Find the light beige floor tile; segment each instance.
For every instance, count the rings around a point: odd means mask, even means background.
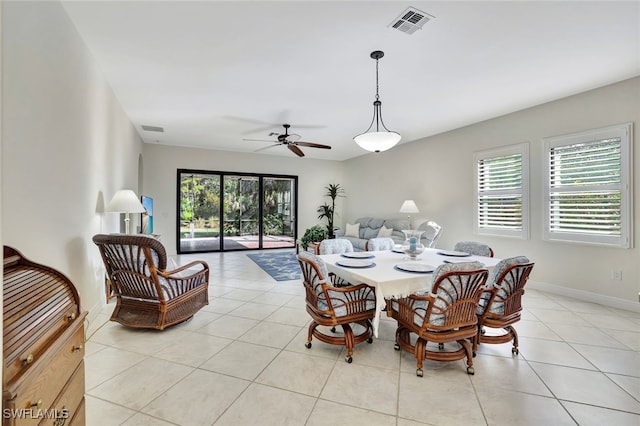
[[[200,333],[188,332],[177,336],[173,343],[156,353],[155,357],[190,366],[195,367],[200,365],[232,342],[232,340]]]
[[[428,425],[426,424],[432,425],[432,424],[414,421],[413,420],[405,419],[398,417],[398,419],[397,426],[417,426]],[[465,423],[461,426],[465,426],[469,424],[470,423]]]
[[[536,318],[547,325],[558,324],[567,324],[585,326],[590,326],[591,324],[577,314],[570,311],[558,309],[527,308]]]
[[[127,408],[89,395],[85,395],[85,404],[86,424],[93,426],[116,426],[121,424],[131,417],[135,415],[135,411]]]
[[[351,426],[396,426],[396,420],[395,416],[386,415],[341,404],[334,403],[329,401],[319,400],[305,425],[306,426],[348,425]]]
[[[605,374],[613,381],[624,390],[637,400],[640,401],[640,377],[635,377],[622,375],[612,374]]]
[[[584,319],[588,323],[599,328],[627,331],[636,332],[638,331],[638,324],[631,318],[621,316],[613,315],[589,314],[581,313],[577,313],[577,315]]]
[[[188,320],[176,325],[172,327],[178,330],[187,331],[193,331],[198,329],[210,323],[221,316],[221,314],[209,312],[201,310]]]
[[[629,348],[636,351],[640,351],[640,332],[624,331],[615,330],[607,329],[602,329],[603,333],[604,332]]]
[[[561,341],[563,338],[553,331],[550,327],[543,323],[538,321],[532,321],[522,320],[513,325],[519,337],[524,337],[539,338],[543,339]],[[485,326],[486,333],[490,333],[491,329]],[[503,330],[500,330],[500,334],[502,334]]]
[[[89,395],[108,400],[134,410],[139,410],[183,378],[190,374],[193,368],[158,359],[149,358],[144,361],[125,371],[87,392]]]
[[[315,397],[319,396],[332,370],[335,365],[336,361],[315,357],[309,355],[286,351],[282,351],[264,370],[256,379],[255,381],[262,384],[272,386]]]
[[[599,369],[604,372],[628,375],[640,377],[640,352],[634,351],[617,349],[605,347],[576,344],[571,345]]]
[[[558,399],[593,405],[636,413],[640,413],[640,403],[610,380],[605,374],[599,372],[539,363],[530,363],[534,369]]]
[[[507,391],[522,392],[541,396],[552,397],[551,393],[527,362],[521,359],[515,357],[511,359],[501,357],[478,354],[474,359],[474,364],[475,374],[470,377],[473,384],[480,394],[486,390],[493,389]]]
[[[141,410],[145,413],[175,423],[195,426],[212,424],[236,399],[248,386],[251,382],[202,370],[195,371],[171,387]]]
[[[296,352],[332,359],[336,360],[342,352],[343,348],[342,346],[332,345],[319,341],[314,338],[311,343],[310,349],[305,346],[307,339],[308,331],[307,327],[303,327],[286,347],[286,350]]]
[[[336,402],[348,401],[349,405],[386,414],[396,415],[397,406],[398,384],[398,371],[348,363],[338,361],[328,380],[326,385],[321,394],[321,398]],[[376,391],[363,393],[362,389],[370,389]]]
[[[85,358],[108,347],[110,346],[108,346],[94,342],[88,339],[85,343],[85,351],[84,356]]]
[[[201,365],[200,368],[248,380],[254,380],[276,356],[280,353],[280,349],[272,348],[238,341],[234,341]]]
[[[168,328],[163,331],[156,330],[138,329],[128,328],[116,323],[111,322],[100,329],[92,338],[93,341],[106,345],[115,347],[129,351],[147,355],[152,355],[156,353],[172,343],[176,336],[184,332],[178,329],[172,328]]]
[[[586,360],[575,350],[568,344],[564,342],[558,342],[540,339],[523,338],[519,338],[519,347],[520,355],[528,361],[534,361],[560,365],[588,369],[595,369],[593,365]]]
[[[238,340],[277,348],[283,348],[288,345],[300,330],[300,327],[273,323],[261,322],[238,338]]]
[[[264,292],[253,290],[248,290],[244,289],[235,289],[224,296],[225,299],[229,299],[243,301],[251,301],[258,298]]]
[[[215,423],[215,426],[244,426],[267,425],[303,425],[313,409],[316,399],[312,397],[258,384],[252,384]]]
[[[215,336],[231,339],[236,339],[257,325],[259,321],[226,315],[198,329],[198,333],[204,333]]]
[[[372,344],[365,342],[361,343],[354,348],[353,363],[388,369],[399,369],[400,361],[399,352],[394,350],[394,342],[386,340],[374,339]],[[346,356],[346,350],[342,353]]]
[[[155,418],[145,414],[139,412],[126,421],[127,422],[122,423],[122,426],[173,426],[175,423],[170,423],[160,419]]]
[[[265,292],[260,296],[258,300],[262,303],[267,304],[278,306],[282,306],[288,303],[295,296],[284,294],[277,292],[277,289],[272,290],[274,291]],[[301,307],[304,307],[304,304],[302,304]]]
[[[522,393],[491,389],[486,389],[478,395],[488,425],[529,425],[533,426],[542,425],[576,425],[557,399]]]
[[[145,360],[148,356],[131,352],[116,348],[111,347],[107,347],[103,350],[84,357],[85,367],[85,389],[90,390],[126,370],[132,366]]]
[[[110,320],[110,314],[99,313],[89,324],[86,328],[85,332],[87,336],[91,336],[100,328]]]
[[[436,425],[445,424],[460,424],[477,425],[485,424],[481,409],[467,374],[463,372],[454,372],[457,374],[439,374],[444,371],[430,372],[425,371],[425,377],[418,377],[413,373],[400,373],[400,388],[398,400],[398,416],[404,418]]]
[[[266,318],[265,321],[272,322],[300,327],[306,327],[311,321],[309,314],[302,308],[294,308],[281,306]]]
[[[616,348],[626,349],[626,346],[622,344],[604,332],[592,326],[579,326],[558,324],[554,326],[555,333],[561,337],[565,341],[571,343],[578,343],[596,346],[602,346]]]
[[[604,425],[627,426],[636,426],[640,424],[640,415],[613,410],[584,404],[580,404],[566,401],[561,401],[573,418],[577,421],[580,426],[600,426]]]
[[[266,318],[279,308],[275,305],[271,305],[258,302],[248,302],[235,309],[229,313],[230,315],[245,318],[257,320],[261,321]]]
[[[223,298],[210,298],[209,304],[203,307],[202,311],[220,314],[227,314],[242,305],[246,303],[246,301],[229,299]]]

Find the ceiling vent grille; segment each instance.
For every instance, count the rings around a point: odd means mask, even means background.
[[[392,21],[389,26],[407,34],[412,34],[419,29],[431,19],[435,17],[410,6],[398,17]]]
[[[141,128],[146,131],[159,132],[164,132],[164,128],[156,126],[142,125]]]

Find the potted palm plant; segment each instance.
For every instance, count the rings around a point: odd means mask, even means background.
[[[344,192],[344,188],[341,187],[340,184],[330,184],[324,188],[328,191],[324,194],[331,198],[331,204],[326,203],[318,207],[317,211],[319,214],[318,219],[327,219],[327,224],[326,226],[328,238],[334,238],[334,225],[335,205],[335,201],[337,197],[343,197]]]

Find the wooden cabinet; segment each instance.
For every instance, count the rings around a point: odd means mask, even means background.
[[[15,249],[4,246],[3,311],[3,391],[2,426],[25,425],[83,425],[85,421],[84,404],[84,320],[87,312],[81,312],[79,297],[76,289],[68,278],[54,269],[28,260]]]

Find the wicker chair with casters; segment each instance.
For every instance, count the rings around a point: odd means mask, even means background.
[[[474,341],[477,334],[477,320],[476,311],[489,273],[478,261],[454,264],[445,264],[438,267],[434,273],[432,294],[416,294],[401,298],[387,300],[387,315],[397,320],[396,341],[395,350],[403,349],[414,354],[417,360],[416,376],[423,377],[423,359],[439,361],[455,361],[467,357],[467,374],[474,375],[472,345],[467,339]],[[448,342],[458,342],[458,349],[454,351],[445,351],[444,344]],[[437,343],[438,349],[428,347],[428,342]],[[411,333],[418,337],[412,345]]]
[[[373,328],[371,322],[375,314],[376,301],[374,288],[364,284],[343,288],[338,288],[331,285],[326,281],[327,273],[326,265],[323,260],[310,253],[299,253],[298,258],[302,272],[302,279],[306,292],[306,309],[313,320],[308,329],[308,337],[305,346],[311,348],[311,342],[313,337],[328,344],[345,346],[347,351],[345,361],[351,364],[354,346],[365,341],[372,344],[373,338]],[[324,334],[318,326],[331,327],[341,326],[344,331],[344,335],[336,335]],[[350,324],[358,324],[365,329],[359,334],[355,334]]]
[[[106,270],[107,275],[116,294],[117,300],[111,319],[126,326],[136,328],[148,328],[161,330],[190,318],[208,303],[209,266],[204,261],[195,261],[173,270],[166,270],[167,258],[165,249],[161,242],[153,237],[142,235],[110,234],[98,234],[93,237],[93,241],[99,248]]]
[[[373,238],[368,240],[366,244],[366,251],[373,251],[392,250],[395,246],[395,242],[392,238],[388,237],[379,237]]]
[[[518,345],[518,336],[513,324],[520,320],[522,311],[521,300],[525,286],[534,265],[527,257],[519,256],[501,260],[495,267],[487,284],[487,291],[483,295],[477,310],[478,320],[478,338],[474,343],[474,353],[477,348],[478,343],[498,344],[513,341],[512,354],[516,356],[519,352]],[[502,329],[504,333],[497,335],[486,335],[484,327],[495,329]]]
[[[440,225],[433,221],[427,221],[419,225],[418,230],[420,231],[424,231],[421,237],[421,240],[425,240],[425,243],[422,243],[428,248],[434,248],[441,234],[442,230]]]
[[[469,253],[473,255],[489,257],[494,257],[494,253],[490,246],[484,243],[472,241],[458,241],[454,246],[453,250],[456,251],[465,252]]]
[[[325,239],[321,241],[318,247],[318,251],[316,254],[322,255],[329,254],[335,254],[350,253],[354,251],[353,245],[350,240],[345,239],[338,238],[334,239]]]

